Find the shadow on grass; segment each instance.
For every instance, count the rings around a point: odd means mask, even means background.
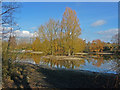
[[[24,74],[25,66],[22,66],[21,69],[22,69],[21,74],[22,78],[21,79],[20,75],[16,75],[14,72],[11,77],[11,78],[14,82],[14,83],[17,87],[18,88],[29,88],[29,90],[32,90],[30,86],[29,85],[27,78],[27,74],[25,72]]]
[[[103,74],[84,71],[78,71],[62,70],[55,70],[43,68],[38,67],[37,71],[43,73],[46,78],[43,79],[54,87],[52,88],[114,88],[115,80],[115,76],[113,75],[103,75]]]
[[[113,88],[115,87],[116,79],[116,75],[112,74],[105,74],[92,72],[86,71],[76,71],[60,69],[55,69],[39,66],[31,64],[19,64],[16,66],[22,68],[22,73],[20,73],[24,76],[23,77],[22,79],[19,75],[16,77],[13,75],[12,79],[16,85],[18,87],[16,88],[21,88],[21,84],[23,87],[24,88],[31,88],[33,87],[40,88],[44,87],[42,88]],[[28,82],[27,77],[27,76],[31,77],[30,80],[32,81]],[[23,71],[26,70],[26,72]],[[37,84],[34,84],[35,83]]]

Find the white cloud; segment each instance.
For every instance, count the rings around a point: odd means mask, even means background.
[[[30,31],[22,30],[24,31],[17,30],[13,32],[12,35],[14,35],[18,38],[26,38],[37,37],[38,35],[38,33],[37,32],[31,33]],[[9,37],[10,35],[10,33],[9,32],[5,34],[4,34],[3,38],[5,39]],[[4,27],[4,29],[5,32],[9,31],[11,29],[11,27]],[[1,30],[0,31],[0,39],[2,36],[2,32],[3,34],[2,30]],[[3,27],[0,27],[0,29],[2,29],[3,29]],[[14,28],[12,28],[12,29],[13,29]]]
[[[114,35],[118,33],[118,29],[116,28],[112,29],[111,29],[103,31],[99,31],[98,34],[105,35]]]
[[[96,33],[102,36],[101,39],[104,41],[111,41],[113,36],[116,36],[114,35],[118,34],[118,29],[116,28],[113,29],[109,29],[104,31],[100,31]]]
[[[20,30],[15,30],[17,31],[13,31],[16,33],[20,33]]]
[[[10,24],[4,23],[6,24],[2,24],[2,26],[8,26]]]
[[[12,29],[13,31],[13,28],[11,27],[0,27],[0,31],[5,30],[3,31],[8,31]]]
[[[36,27],[31,27],[30,29],[34,30],[38,28]]]
[[[24,31],[16,30],[15,32],[14,30],[14,35],[16,35],[16,37],[26,37],[30,38],[31,37],[35,37],[39,35],[36,33],[37,32],[31,33],[28,31]]]
[[[92,26],[94,27],[103,25],[107,22],[105,20],[97,20],[97,21],[91,24],[91,26]]]
[[[30,34],[30,32],[28,31],[22,31],[23,34]]]

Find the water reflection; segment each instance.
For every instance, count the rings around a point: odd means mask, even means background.
[[[76,67],[80,67],[81,64],[82,66],[85,62],[84,59],[80,60],[69,60],[71,61],[67,60],[59,60],[51,59],[53,60],[49,59],[41,59],[40,62],[40,64],[43,63],[50,66],[50,67],[63,68],[69,69],[70,68],[74,69]]]
[[[24,54],[24,56],[22,57],[24,60],[29,57],[29,58],[33,58],[31,59],[35,62],[34,63],[42,65],[46,65],[50,67],[60,68],[71,69],[87,70],[91,71],[100,72],[115,73],[119,73],[120,68],[119,67],[120,63],[117,61],[119,61],[117,57],[113,55],[92,55],[82,56],[82,59],[78,60],[59,60],[47,58],[43,58],[43,55],[39,54]],[[78,57],[80,56],[75,56]]]
[[[39,64],[42,56],[41,54],[31,54],[32,58],[36,64]]]

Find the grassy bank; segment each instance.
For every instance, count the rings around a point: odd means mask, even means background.
[[[39,88],[101,88],[114,88],[116,85],[116,75],[112,74],[108,74],[98,73],[86,71],[76,71],[60,69],[50,68],[43,66],[39,66],[31,64],[23,63],[18,63],[20,64],[16,64],[15,68],[17,68],[17,71],[14,72],[12,76],[10,81],[6,80],[6,83],[3,84],[3,88],[34,88],[34,87]]]

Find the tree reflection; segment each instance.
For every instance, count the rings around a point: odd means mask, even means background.
[[[103,64],[104,64],[103,55],[94,55],[93,59],[92,62],[93,60],[93,65],[98,66],[96,67],[100,67],[102,63]]]
[[[32,54],[32,58],[36,64],[40,64],[39,63],[41,59],[41,56],[43,55],[40,54]]]
[[[19,57],[22,57],[22,59],[27,60],[31,58],[33,59],[36,64],[40,64],[45,65],[52,67],[60,68],[73,69],[77,69],[81,68],[85,65],[92,64],[92,65],[97,67],[100,68],[101,68],[101,65],[104,65],[105,66],[104,64],[108,65],[108,63],[112,64],[114,66],[110,66],[111,70],[116,71],[118,73],[120,70],[118,69],[120,64],[118,63],[120,63],[118,58],[116,56],[112,55],[89,55],[80,59],[81,60],[63,60],[59,59],[61,60],[54,58],[43,58],[43,55],[41,54],[23,53],[25,54],[23,56],[21,53]],[[86,61],[87,59],[87,63]],[[104,67],[106,68],[108,67]]]
[[[36,64],[39,64],[39,62],[43,64],[49,65],[51,67],[63,68],[63,67],[67,69],[71,69],[70,68],[74,69],[81,66],[79,65],[83,65],[85,62],[85,60],[84,59],[78,60],[59,60],[47,58],[42,58],[41,60],[39,55],[37,55],[33,54],[32,57]]]

